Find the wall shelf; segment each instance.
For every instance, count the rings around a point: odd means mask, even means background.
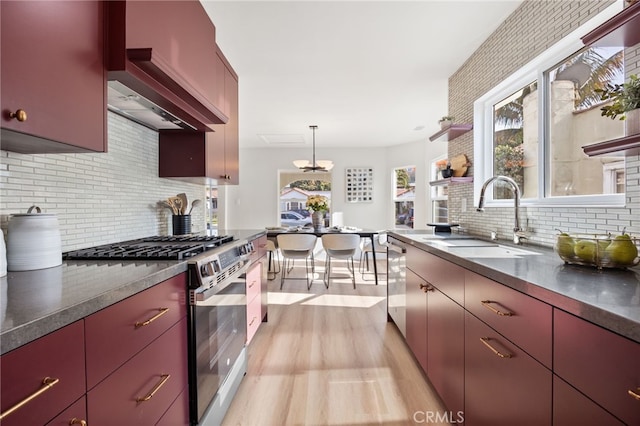
[[[581,38],[585,45],[603,47],[608,46],[621,47],[631,47],[640,43],[640,2],[639,2],[625,8],[619,13]]]
[[[440,186],[454,184],[469,183],[473,182],[473,178],[474,177],[471,176],[467,177],[453,177],[441,179],[435,181],[431,181],[429,182],[430,186]]]
[[[582,148],[584,153],[590,157],[595,156],[609,155],[610,156],[621,156],[640,155],[640,134],[634,134],[620,138],[583,146]]]
[[[460,123],[455,123],[445,128],[440,131],[429,137],[430,141],[434,142],[437,141],[450,141],[472,130],[473,126],[472,124]]]

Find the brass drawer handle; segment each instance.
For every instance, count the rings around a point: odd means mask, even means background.
[[[480,339],[483,344],[490,349],[493,353],[502,358],[510,358],[513,356],[510,354],[505,354],[500,352],[494,348],[488,343],[491,339],[488,337],[481,337]]]
[[[504,312],[501,311],[489,305],[492,303],[496,303],[496,302],[489,300],[483,300],[485,301],[481,301],[481,303],[484,307],[488,309],[494,313],[500,316],[511,316],[515,315],[513,313],[508,311]]]
[[[135,328],[139,328],[148,325],[169,311],[169,308],[158,308],[159,312],[155,315],[147,320],[143,322],[139,322],[141,321],[135,323]]]
[[[87,422],[84,420],[76,418],[74,418],[70,420],[69,425],[74,425],[87,426]]]
[[[420,289],[422,289],[424,293],[435,291],[435,290],[432,286],[428,284],[424,284],[420,283],[419,285]]]
[[[136,402],[144,402],[150,400],[155,394],[167,381],[170,377],[170,375],[168,374],[163,374],[160,381],[145,397],[140,397],[136,398]]]
[[[640,392],[640,388],[637,388],[636,391],[630,390],[628,390],[628,394],[635,399],[639,401],[640,401],[640,393],[637,392]]]
[[[14,112],[10,112],[9,114],[9,118],[11,119],[15,119],[20,122],[23,122],[27,120],[27,112],[21,109],[19,109]]]
[[[250,323],[249,322],[249,326],[252,326],[256,319],[256,317],[253,317]]]
[[[16,411],[48,390],[59,382],[58,378],[45,377],[42,381],[42,387],[35,392],[16,404],[3,413],[0,414],[0,420],[1,420]]]
[[[248,288],[252,288],[256,283],[256,282],[254,279],[249,286]]]

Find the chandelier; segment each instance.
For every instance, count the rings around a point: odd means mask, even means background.
[[[293,163],[296,167],[306,172],[317,172],[325,172],[331,170],[333,167],[333,162],[330,160],[316,160],[315,145],[315,131],[318,126],[316,125],[310,125],[309,128],[312,129],[313,135],[313,152],[312,161],[310,162],[307,160],[294,160]]]

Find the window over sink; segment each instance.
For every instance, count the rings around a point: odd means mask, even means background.
[[[474,105],[474,151],[476,167],[475,191],[476,197],[483,182],[493,175],[505,175],[514,179],[521,188],[523,205],[625,205],[625,163],[622,157],[602,157],[590,158],[584,155],[582,146],[624,136],[624,122],[601,116],[600,108],[605,104],[596,91],[609,84],[624,83],[624,47],[583,47],[579,37],[587,27],[594,27],[608,18],[614,12],[608,9],[547,50],[476,101]],[[495,185],[488,196],[487,204],[502,205],[513,196],[509,188]]]

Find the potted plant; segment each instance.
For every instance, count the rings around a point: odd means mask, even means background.
[[[443,129],[450,127],[452,125],[454,118],[453,116],[444,116],[437,122],[440,124],[442,130]]]
[[[609,84],[603,89],[595,89],[601,95],[601,99],[605,101],[611,101],[611,103],[600,108],[602,112],[601,115],[615,119],[619,116],[619,120],[627,120],[627,134],[633,134],[640,133],[640,80],[637,75],[631,75],[626,83],[620,84]]]

